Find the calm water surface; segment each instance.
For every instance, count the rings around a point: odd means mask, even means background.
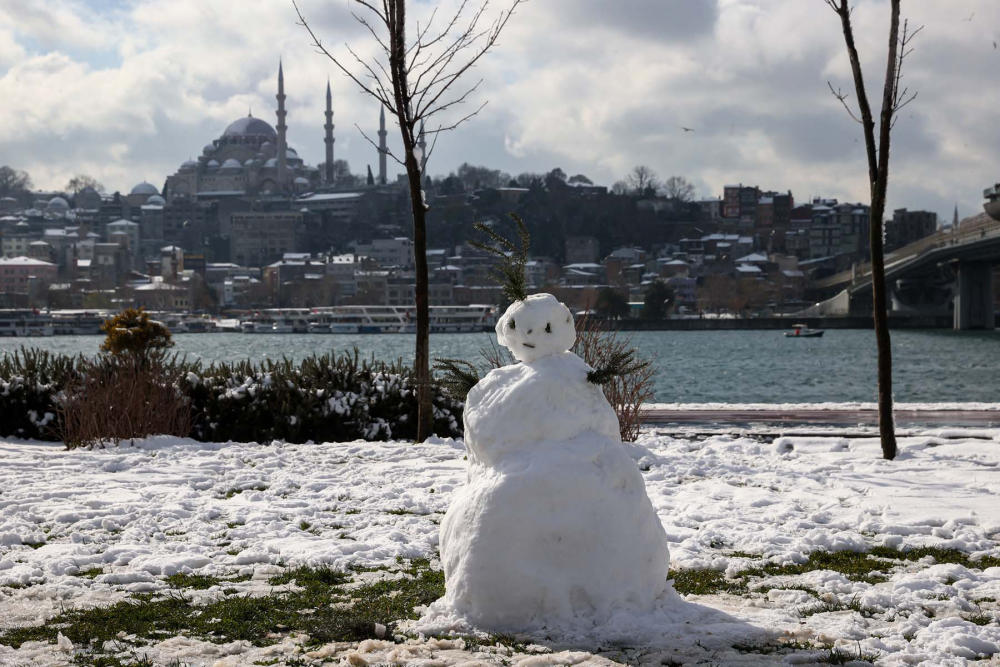
[[[866,330],[828,330],[822,339],[786,339],[780,331],[641,332],[634,335],[634,344],[645,354],[656,357],[656,401],[664,402],[760,403],[874,401],[876,381],[874,333]],[[895,400],[909,402],[1000,402],[1000,332],[933,331],[893,331]],[[413,335],[363,335],[175,334],[175,350],[202,362],[291,358],[298,359],[311,354],[359,348],[361,353],[387,360],[413,361]],[[0,338],[0,352],[14,350],[25,344],[67,354],[96,354],[102,339],[98,335],[32,339]],[[443,334],[431,336],[432,357],[457,357],[476,362],[480,348],[489,347],[493,334]]]

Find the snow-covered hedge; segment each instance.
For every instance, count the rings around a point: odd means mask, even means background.
[[[203,366],[174,357],[161,360],[172,376],[180,375],[179,387],[189,399],[192,412],[192,438],[204,441],[257,441],[284,440],[288,442],[407,439],[416,437],[417,403],[413,376],[408,366],[361,359],[356,351],[352,354],[314,356],[297,363],[288,360]],[[77,382],[82,359],[26,350],[0,356],[0,436],[59,441],[56,407],[61,390]],[[452,399],[436,384],[433,389],[435,411],[434,428],[439,436],[460,436],[462,428],[462,403]]]

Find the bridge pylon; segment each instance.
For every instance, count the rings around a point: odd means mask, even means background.
[[[954,305],[954,330],[983,329],[992,331],[995,327],[995,311],[993,291],[993,264],[985,261],[961,261],[957,263]]]

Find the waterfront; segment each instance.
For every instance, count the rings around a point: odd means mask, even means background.
[[[636,332],[633,341],[642,353],[656,358],[655,399],[660,402],[709,403],[779,403],[870,402],[875,400],[875,348],[873,332],[862,330],[828,331],[823,339],[789,340],[777,331]],[[1000,394],[1000,332],[893,331],[894,397],[900,402],[996,402]],[[175,351],[202,362],[299,358],[313,354],[358,348],[364,356],[376,355],[379,359],[412,361],[413,336],[402,334],[371,335],[177,334]],[[70,336],[42,338],[0,338],[0,353],[26,345],[66,354],[95,354],[102,340],[101,336]],[[456,357],[478,362],[479,349],[490,346],[492,334],[440,334],[431,336],[431,352],[433,357]]]

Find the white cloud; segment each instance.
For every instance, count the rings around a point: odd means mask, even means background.
[[[626,4],[597,0],[538,0],[522,5],[495,49],[473,73],[485,80],[476,99],[491,101],[481,115],[441,138],[430,168],[444,174],[465,160],[517,172],[562,168],[610,184],[636,163],[649,164],[663,175],[684,174],[700,185],[701,195],[717,194],[729,180],[794,191],[800,201],[811,195],[866,199],[865,168],[860,131],[828,93],[826,81],[854,92],[837,17],[819,0],[631,0]],[[273,122],[277,59],[284,57],[291,143],[308,162],[322,161],[323,90],[330,75],[334,89],[337,152],[359,173],[378,159],[353,125],[374,130],[378,107],[310,47],[289,0],[141,0],[107,9],[107,1],[33,0],[29,12],[19,0],[0,2],[0,161],[30,171],[39,187],[59,187],[75,172],[88,172],[113,189],[127,189],[143,178],[158,184],[252,104],[255,114]],[[907,64],[907,83],[921,94],[899,119],[893,153],[890,205],[930,208],[946,215],[956,200],[969,215],[979,209],[981,189],[1000,178],[1000,131],[994,118],[1000,95],[995,84],[1000,58],[991,41],[1000,37],[1000,4],[978,0],[953,0],[947,3],[906,3],[904,9],[916,24],[926,25]],[[880,101],[888,11],[885,1],[859,0],[854,18],[873,103]],[[300,5],[328,47],[345,56],[344,40],[369,55],[372,47],[342,1],[302,0]],[[415,3],[410,21],[426,17],[434,3]],[[442,13],[457,0],[444,0]],[[961,21],[974,11],[976,21]]]

